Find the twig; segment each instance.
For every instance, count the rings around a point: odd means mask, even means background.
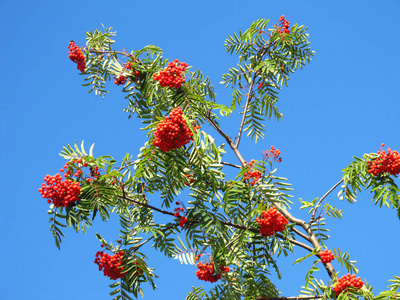
[[[241,166],[234,164],[226,162],[221,162],[223,161],[219,162],[224,165],[227,165],[232,167],[239,168],[240,170]]]
[[[310,223],[312,223],[315,219],[315,215],[318,208],[322,201],[338,186],[345,180],[343,179],[341,179],[338,183],[333,186],[326,194],[322,196],[320,200],[316,204],[311,217],[310,219]]]
[[[295,300],[314,299],[318,299],[323,297],[323,295],[315,295],[313,296],[299,296],[281,297],[275,297],[259,298],[261,300]]]
[[[250,102],[252,98],[253,97],[251,92],[253,88],[255,79],[258,75],[258,72],[256,72],[253,76],[252,80],[247,97],[246,104],[243,113],[243,115],[239,130],[237,141],[235,146],[238,147],[240,141],[243,128],[246,117],[248,107]]]

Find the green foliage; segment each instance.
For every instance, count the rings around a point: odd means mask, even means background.
[[[237,67],[232,67],[228,73],[224,74],[222,83],[226,86],[231,85],[233,89],[231,109],[235,109],[237,105],[241,105],[244,97],[246,99],[243,113],[245,129],[250,137],[256,141],[264,136],[263,132],[265,127],[263,123],[265,119],[273,117],[278,121],[282,116],[276,105],[278,101],[278,93],[283,85],[288,86],[289,74],[309,63],[314,53],[310,48],[305,27],[294,25],[290,35],[283,35],[275,29],[265,29],[269,20],[260,19],[255,22],[243,33],[234,34],[226,39],[225,44],[228,53],[240,55]]]

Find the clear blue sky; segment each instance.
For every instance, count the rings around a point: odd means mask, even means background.
[[[309,29],[311,45],[317,54],[312,63],[292,76],[289,87],[282,91],[279,106],[285,118],[278,123],[268,122],[266,139],[255,146],[250,142],[242,143],[245,159],[261,158],[260,152],[273,145],[281,150],[284,161],[279,167],[279,173],[293,183],[294,215],[299,197],[310,200],[321,196],[341,178],[341,169],[348,165],[353,156],[377,151],[382,141],[393,149],[400,150],[400,123],[399,71],[400,25],[398,21],[400,6],[399,0],[375,1],[293,1],[191,1],[11,1],[1,0],[0,5],[1,41],[0,54],[0,114],[2,207],[0,211],[0,300],[39,299],[110,299],[108,285],[112,282],[101,274],[93,262],[100,245],[94,235],[98,231],[111,240],[116,238],[118,228],[113,221],[106,223],[96,222],[86,235],[66,230],[61,252],[56,248],[49,230],[46,202],[37,191],[45,174],[56,174],[65,161],[57,155],[64,145],[83,140],[89,145],[95,142],[95,156],[109,154],[119,160],[128,152],[135,156],[145,140],[145,134],[139,131],[137,121],[128,119],[122,110],[126,104],[119,87],[109,84],[111,92],[105,101],[87,93],[75,65],[68,58],[68,42],[72,39],[80,45],[85,45],[85,31],[104,25],[117,31],[117,48],[131,50],[153,43],[163,48],[165,57],[183,60],[207,74],[216,85],[220,102],[228,104],[230,93],[218,85],[224,72],[236,63],[236,58],[226,54],[223,44],[227,35],[245,29],[257,18],[271,19],[273,25],[283,13],[291,23],[305,24]],[[326,244],[349,252],[360,270],[359,276],[373,284],[376,292],[384,289],[393,275],[399,276],[400,223],[394,210],[374,207],[367,192],[363,192],[355,205],[338,201],[336,191],[327,200],[344,210],[344,221],[328,221],[332,237]],[[180,265],[178,261],[168,261],[149,250],[150,265],[156,267],[158,291],[153,292],[145,288],[145,299],[183,299],[192,286],[203,285],[195,276],[196,267]],[[294,295],[303,282],[310,260],[299,267],[290,265],[303,251],[288,257],[282,267],[283,279],[277,284],[286,296]],[[231,117],[221,125],[233,136],[236,132],[237,119]],[[327,281],[327,276],[321,271],[321,278]],[[346,273],[335,263],[336,269]]]

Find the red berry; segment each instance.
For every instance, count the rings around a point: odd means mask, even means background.
[[[375,176],[386,173],[388,173],[394,176],[400,174],[400,155],[397,151],[393,151],[388,147],[387,152],[382,150],[377,152],[378,156],[375,160],[369,161],[367,163],[368,168],[368,172]],[[381,145],[384,146],[384,144]]]
[[[188,127],[186,122],[184,118],[182,117],[183,113],[180,107],[178,107],[171,111],[170,115],[158,124],[155,134],[154,133],[155,137],[153,141],[153,145],[160,148],[160,150],[164,152],[168,152],[174,149],[178,149],[192,140],[193,140],[193,135]]]
[[[285,228],[288,223],[288,221],[280,212],[279,213],[275,207],[273,207],[263,212],[261,217],[256,218],[256,220],[261,226],[260,232],[262,236],[271,236],[277,232],[282,232]]]
[[[42,188],[39,191],[43,197],[48,199],[47,202],[49,203],[53,202],[54,206],[59,207],[65,207],[70,206],[79,200],[79,196],[81,189],[78,182],[76,182],[70,179],[66,179],[62,182],[63,178],[59,173],[54,176],[47,175],[44,180],[47,184],[42,184]],[[63,177],[69,177],[69,170]]]
[[[127,273],[123,272],[124,268],[120,267],[123,263],[122,258],[124,254],[123,250],[118,252],[113,255],[112,255],[99,251],[96,254],[96,258],[94,262],[99,265],[99,271],[103,270],[103,274],[113,280],[118,280],[116,279],[121,278]],[[104,247],[104,245],[100,246]]]
[[[86,65],[85,61],[85,57],[81,49],[72,41],[71,40],[68,47],[70,51],[69,52],[69,57],[73,62],[77,63],[77,69],[81,71],[82,73],[85,71]]]
[[[337,296],[343,292],[343,291],[350,290],[356,291],[360,289],[364,284],[360,278],[356,278],[355,274],[352,275],[348,274],[338,279],[338,280],[332,288],[335,292]]]
[[[177,59],[172,62],[168,63],[166,69],[161,71],[157,74],[153,74],[154,79],[159,82],[160,86],[163,87],[167,86],[173,88],[173,87],[177,88],[181,88],[182,83],[186,82],[182,74],[185,70],[185,69],[188,65],[189,64],[182,62],[181,64],[178,59]]]
[[[196,276],[197,274],[198,279],[206,281],[213,283],[221,279],[221,275],[230,271],[229,267],[224,266],[220,265],[220,273],[215,273],[214,266],[214,262],[208,262],[204,263],[198,262],[197,265],[198,271],[196,271]],[[196,259],[197,261],[199,256],[197,256]]]
[[[331,251],[329,250],[319,251],[319,255],[321,258],[321,262],[324,263],[329,263],[333,260],[335,259],[335,258]]]

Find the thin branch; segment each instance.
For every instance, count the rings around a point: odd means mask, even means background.
[[[245,165],[245,161],[238,150],[238,149],[231,138],[222,131],[209,116],[205,115],[204,116],[206,119],[214,128],[227,142],[231,148],[238,158],[242,165],[243,166]]]
[[[299,296],[281,297],[274,297],[262,298],[258,298],[261,300],[299,300],[314,299],[318,299],[323,297],[323,295],[316,295],[312,296]]]
[[[292,230],[297,234],[303,238],[310,242],[310,238],[308,236],[301,232],[297,229],[293,227]]]
[[[226,162],[221,162],[223,161],[219,162],[224,165],[227,165],[232,167],[239,168],[240,170],[241,166],[234,164]]]
[[[171,212],[163,210],[145,203],[139,202],[130,198],[125,196],[120,197],[124,199],[137,205],[141,205],[149,208],[159,212],[163,214],[171,215],[174,216],[175,214]],[[230,222],[226,221],[221,221],[222,224],[229,226],[231,226],[238,229],[246,230],[254,232],[259,233],[259,229],[251,227],[248,227]],[[289,238],[277,233],[276,236],[280,238],[280,239],[287,240],[294,244],[299,246],[309,251],[313,251],[313,248],[298,241],[293,239]],[[186,223],[189,225],[201,222],[198,220],[193,220]]]
[[[333,186],[326,194],[322,196],[320,200],[316,204],[311,217],[310,219],[310,223],[312,223],[315,219],[315,215],[318,208],[323,200],[338,186],[345,180],[343,179],[341,179],[338,183]]]
[[[138,245],[134,248],[135,250],[133,251],[136,251],[145,244],[154,238],[155,237],[154,235],[152,236]],[[176,227],[179,225],[177,224],[173,224],[175,225],[171,225],[161,230],[163,232],[164,232],[174,227]]]
[[[253,77],[252,80],[247,97],[246,104],[243,113],[243,115],[239,130],[237,141],[235,146],[238,148],[241,137],[245,120],[246,118],[247,110],[250,102],[252,98],[253,97],[251,92],[253,88],[255,80],[258,75],[257,72],[256,72]]]

